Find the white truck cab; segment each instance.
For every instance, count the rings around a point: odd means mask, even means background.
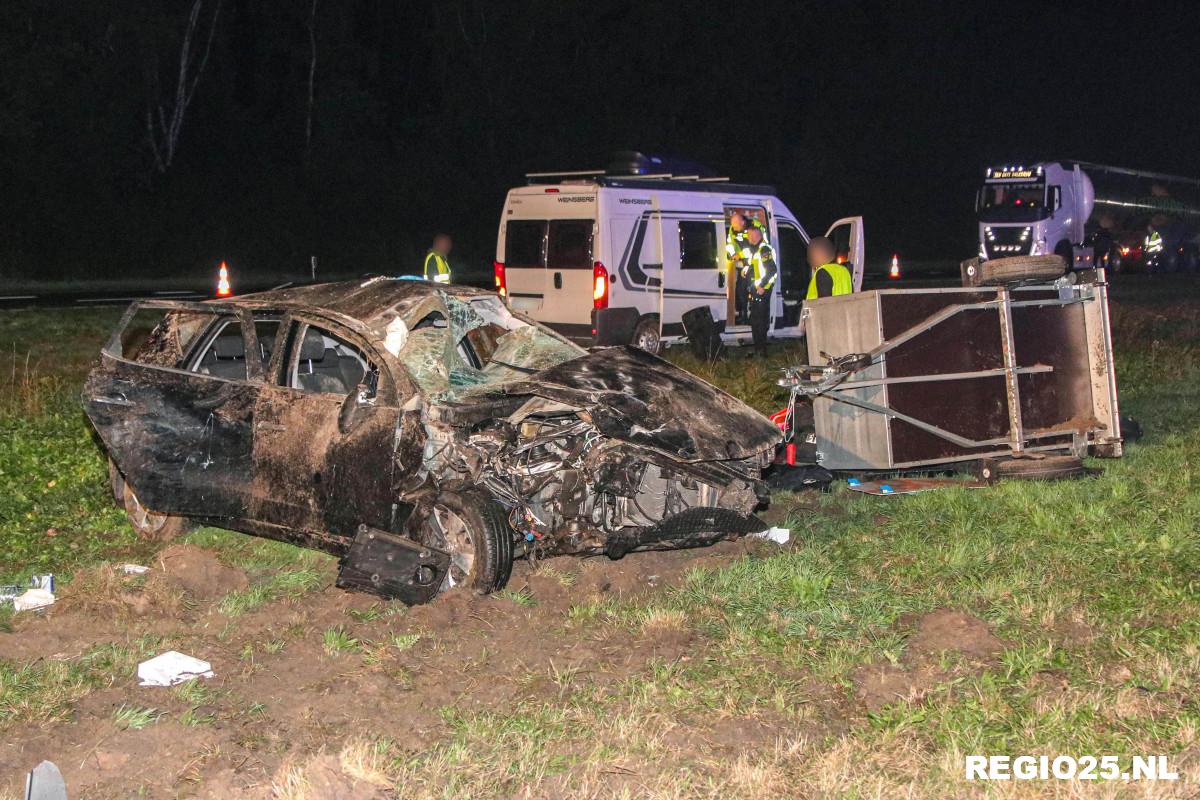
[[[772,337],[801,336],[801,308],[811,275],[805,259],[809,234],[769,186],[731,184],[727,179],[669,175],[612,175],[600,170],[570,173],[530,173],[528,185],[509,190],[500,220],[494,269],[497,290],[507,297],[511,307],[581,343],[603,345],[634,343],[652,352],[684,337],[682,315],[700,306],[708,306],[717,324],[724,323],[723,340],[732,343],[750,343],[750,327],[736,319],[735,277],[724,256],[728,221],[736,211],[755,218],[766,227],[780,272],[771,301]],[[856,292],[862,284],[864,243],[862,217],[840,219],[828,230],[841,259],[852,272]]]
[[[980,258],[984,260],[1006,257],[1056,254],[1062,256],[1068,267],[1085,268],[1090,266],[1091,249],[1083,246],[1086,225],[1094,205],[1094,193],[1091,181],[1079,164],[1051,162],[1028,165],[1004,165],[985,169],[984,183],[977,196],[976,208],[979,219]]]

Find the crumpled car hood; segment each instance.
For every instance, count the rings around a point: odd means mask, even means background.
[[[505,387],[507,394],[530,394],[585,409],[600,432],[609,437],[656,450],[682,461],[712,461],[748,458],[776,445],[782,438],[778,428],[760,413],[716,387],[667,362],[640,349],[628,346],[596,349],[586,355],[551,367]]]

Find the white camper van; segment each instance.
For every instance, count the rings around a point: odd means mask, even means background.
[[[724,324],[723,338],[730,343],[750,343],[750,327],[737,314],[736,279],[724,256],[728,220],[735,211],[754,217],[766,226],[771,244],[775,247],[780,274],[771,300],[771,335],[778,338],[801,335],[801,306],[811,276],[805,259],[809,235],[770,187],[733,184],[726,179],[668,175],[614,175],[599,171],[568,173],[530,173],[529,185],[509,190],[500,222],[494,268],[496,287],[514,308],[582,343],[601,345],[632,343],[652,352],[684,335],[682,315],[699,306],[709,306],[715,321]],[[838,248],[838,256],[853,273],[855,292],[862,286],[864,245],[862,217],[837,220],[827,234]]]

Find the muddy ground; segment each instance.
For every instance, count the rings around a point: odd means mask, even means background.
[[[619,561],[554,559],[541,569],[518,564],[507,596],[478,597],[456,590],[425,606],[410,609],[325,585],[296,599],[272,602],[233,619],[217,607],[223,594],[246,587],[246,576],[200,548],[181,543],[164,549],[145,578],[131,578],[108,566],[77,577],[49,612],[19,618],[14,632],[0,635],[0,652],[18,662],[71,659],[106,641],[122,646],[143,636],[161,637],[162,644],[210,661],[216,674],[197,695],[174,689],[139,687],[132,671],[114,672],[108,685],[85,695],[63,721],[11,731],[0,750],[0,790],[16,791],[23,772],[46,758],[63,770],[73,797],[288,797],[287,768],[304,764],[307,797],[382,797],[390,795],[328,751],[328,743],[381,734],[395,739],[406,753],[416,754],[449,735],[444,710],[500,710],[520,699],[555,695],[554,675],[582,674],[599,685],[615,685],[667,661],[703,657],[704,644],[684,628],[589,628],[570,624],[571,606],[598,599],[652,595],[679,583],[686,571],[768,554],[777,545],[745,540],[687,552],[636,554]],[[982,621],[947,609],[904,623],[914,631],[903,663],[874,665],[858,671],[852,694],[830,686],[812,686],[817,712],[805,722],[807,736],[840,732],[854,719],[901,697],[914,698],[954,670],[973,669],[993,660],[1003,646]],[[697,721],[675,733],[730,752],[798,733],[760,720]],[[123,729],[113,720],[121,707],[153,709],[163,716],[141,729]],[[326,631],[342,630],[346,652],[330,646]],[[954,667],[945,667],[947,652],[957,656]]]

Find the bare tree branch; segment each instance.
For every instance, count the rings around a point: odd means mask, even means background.
[[[204,0],[194,0],[180,47],[179,70],[176,81],[173,101],[167,106],[156,98],[147,112],[147,132],[156,169],[163,174],[170,168],[176,155],[185,117],[209,58],[222,3],[218,1],[212,16],[208,37],[197,64],[192,53],[193,41],[200,19]],[[154,78],[157,84],[157,67]]]
[[[308,165],[311,155],[311,148],[313,124],[315,71],[317,56],[315,25],[317,6],[317,0],[312,0],[308,27],[309,33],[310,55],[306,119],[304,164]]]

